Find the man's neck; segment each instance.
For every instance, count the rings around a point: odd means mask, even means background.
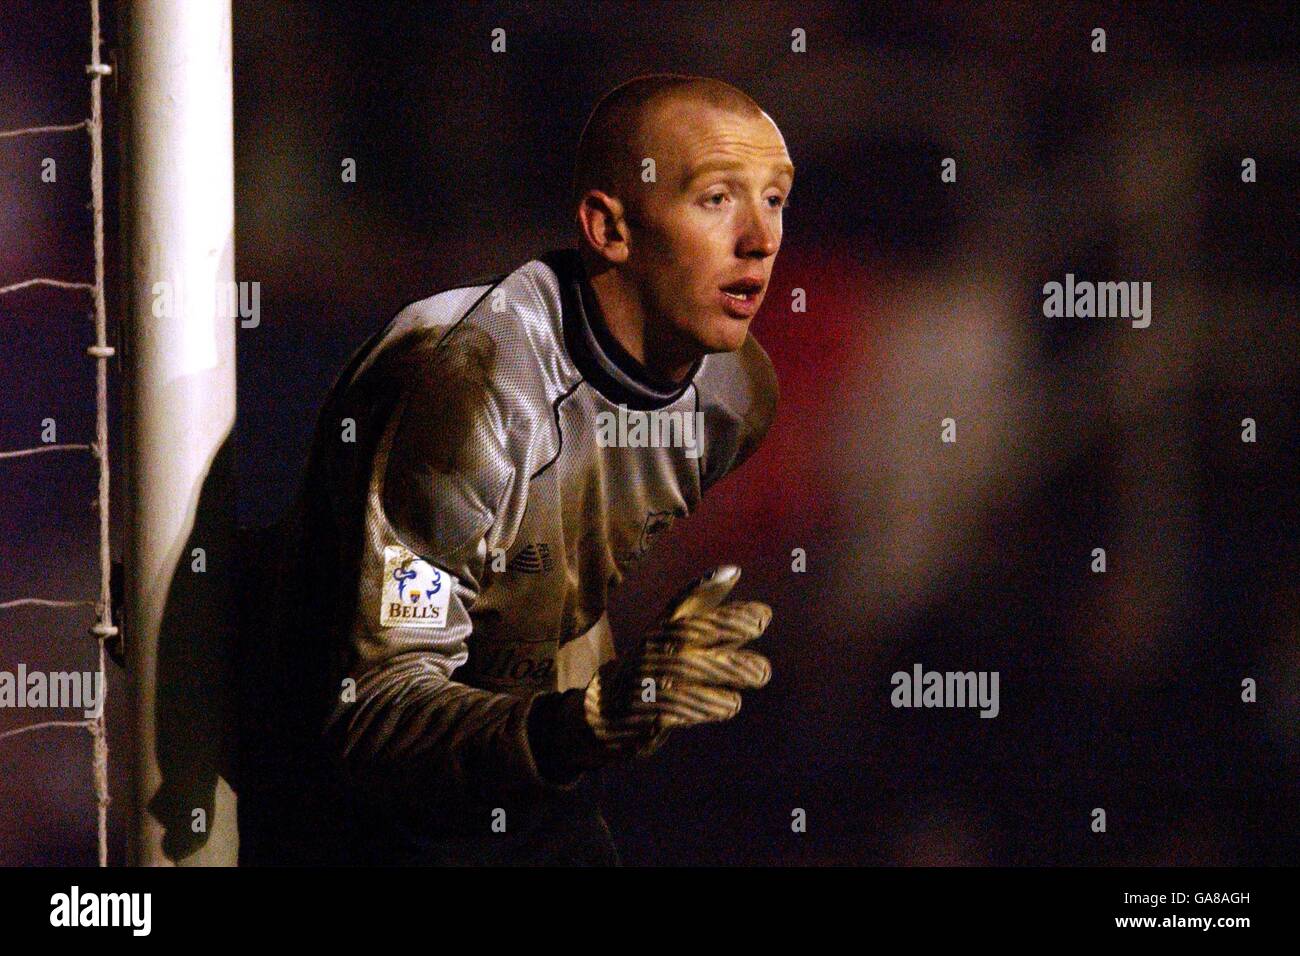
[[[692,349],[670,330],[650,328],[639,302],[611,268],[589,277],[589,284],[600,314],[592,320],[602,322],[610,334],[627,353],[657,379],[673,383],[682,383],[702,354]]]

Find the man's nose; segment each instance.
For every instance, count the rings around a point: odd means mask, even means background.
[[[780,239],[778,230],[765,214],[762,208],[751,204],[737,244],[737,254],[744,258],[767,258],[775,255],[779,247]]]

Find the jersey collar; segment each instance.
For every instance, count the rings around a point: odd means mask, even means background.
[[[546,253],[541,258],[556,274],[559,279],[565,344],[571,358],[581,374],[603,395],[614,403],[641,410],[662,408],[678,400],[691,385],[704,359],[697,359],[682,383],[666,382],[654,375],[624,349],[608,329],[576,249],[563,249]]]

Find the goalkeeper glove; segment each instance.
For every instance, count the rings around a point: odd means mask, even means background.
[[[668,607],[634,652],[606,663],[591,680],[583,696],[583,716],[597,742],[598,762],[633,755],[646,756],[659,748],[672,728],[730,719],[741,709],[741,690],[761,688],[771,679],[771,664],[763,656],[742,647],[763,633],[771,619],[771,608],[759,602],[723,602],[738,581],[741,569],[727,564],[690,584]]]
[[[771,679],[768,659],[741,646],[763,634],[771,618],[771,608],[761,602],[723,602],[741,576],[739,567],[725,565],[696,580],[674,599],[633,652],[603,664],[584,691],[578,689],[543,697],[530,717],[530,734],[539,768],[546,777],[563,781],[617,759],[652,754],[675,727],[726,720],[734,717],[741,707],[741,690],[762,687]]]

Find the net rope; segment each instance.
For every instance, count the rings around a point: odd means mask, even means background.
[[[97,819],[97,856],[100,867],[108,866],[108,761],[109,751],[105,720],[107,695],[106,642],[119,634],[112,621],[109,503],[110,475],[108,449],[107,364],[116,351],[108,344],[105,291],[102,81],[113,69],[101,60],[100,0],[89,0],[91,15],[91,61],[86,67],[90,85],[91,116],[79,123],[0,130],[0,140],[28,135],[87,131],[90,140],[94,262],[94,282],[86,283],[39,277],[0,287],[0,295],[11,294],[36,285],[88,292],[92,300],[95,340],[86,352],[96,363],[96,412],[95,441],[91,444],[54,444],[0,452],[0,459],[11,459],[53,451],[89,451],[98,463],[98,526],[99,596],[98,601],[28,597],[0,603],[0,611],[22,606],[68,607],[96,607],[96,622],[90,630],[97,643],[97,665],[100,690],[96,716],[82,720],[48,720],[27,724],[0,734],[2,739],[46,728],[85,728],[92,739],[92,767]]]

